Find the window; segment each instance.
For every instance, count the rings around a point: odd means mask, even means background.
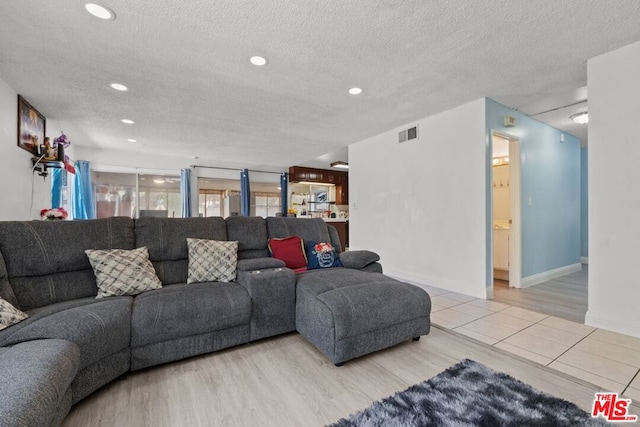
[[[198,181],[199,190],[198,209],[198,216],[205,217],[220,216],[224,218],[231,216],[240,214],[240,199],[239,195],[240,189],[240,181],[238,180],[200,177]]]
[[[94,191],[97,218],[102,218],[114,216],[128,216],[134,218],[139,212],[139,216],[181,217],[180,190],[180,178],[176,176],[129,174],[125,173],[92,172],[92,180]]]
[[[280,197],[280,193],[260,192],[252,192],[252,199],[254,202],[252,207],[254,212],[254,216],[260,216],[265,218],[271,216],[276,216],[277,212],[281,212]]]
[[[94,190],[94,198],[96,206],[96,218],[103,218],[115,216],[128,216],[134,218],[136,213],[136,175],[132,174],[101,172],[92,172],[92,183]]]
[[[198,210],[199,216],[206,217],[223,216],[222,207],[222,190],[215,190],[201,189],[199,195],[199,203]]]

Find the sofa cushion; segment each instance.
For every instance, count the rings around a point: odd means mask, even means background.
[[[194,336],[250,323],[252,302],[246,290],[235,282],[224,283],[220,282],[208,282],[210,283],[178,284],[172,284],[161,289],[135,296],[132,317],[132,327],[131,348],[185,337]]]
[[[136,243],[137,247],[146,246],[149,250],[149,256],[158,277],[163,285],[177,283],[186,283],[188,274],[188,257],[187,238],[203,239],[224,241],[228,240],[227,235],[227,227],[223,218],[219,217],[195,218],[161,218],[145,217],[136,220],[135,225]]]
[[[322,242],[308,241],[306,245],[307,247],[307,255],[308,263],[307,267],[310,269],[316,269],[338,267],[342,267],[339,256],[335,248],[330,243]]]
[[[309,219],[282,217],[270,217],[266,219],[268,235],[269,238],[282,238],[290,236],[299,236],[306,241],[312,240],[318,242],[330,242],[336,246],[332,240],[326,223],[320,218],[313,218]]]
[[[238,241],[220,241],[201,239],[194,239],[188,238],[187,242],[189,257],[189,262],[187,283],[210,282],[214,281],[229,282],[236,279],[236,273],[238,257]]]
[[[135,295],[162,287],[161,283],[157,277],[154,269],[149,259],[147,247],[141,247],[133,250],[116,249],[112,250],[89,250],[85,251],[95,272],[98,289],[97,299],[112,296]]]
[[[0,222],[0,251],[5,261],[9,280],[18,302],[15,306],[24,311],[60,302],[96,295],[97,291],[94,274],[84,249],[133,249],[135,245],[135,237],[132,218],[115,217],[102,219],[79,221],[18,221]]]
[[[260,258],[255,258],[240,260],[238,261],[237,268],[238,271],[253,271],[258,270],[278,268],[284,267],[287,265],[283,261],[275,258],[269,257],[264,257]]]
[[[291,236],[284,238],[275,238],[269,239],[268,245],[271,256],[284,262],[287,267],[295,271],[304,271],[307,267],[307,258],[303,240],[297,236]]]
[[[358,270],[342,269],[337,268],[311,271],[299,275],[297,279],[297,291],[299,299],[314,298],[322,309],[317,311],[313,321],[327,327],[335,329],[335,340],[350,337],[410,321],[417,318],[429,318],[431,303],[428,294],[419,287],[395,280],[381,274],[363,272]]]
[[[132,297],[124,296],[97,300],[93,297],[59,303],[27,311],[30,317],[11,327],[0,331],[0,346],[7,346],[30,340],[43,339],[62,339],[73,342],[80,348],[81,353],[80,370],[130,346],[131,324]]]
[[[234,241],[238,241],[238,259],[247,259],[264,257],[268,257],[267,239],[267,227],[265,219],[261,217],[232,216],[225,219],[227,226],[228,239]]]
[[[4,329],[8,327],[16,324],[27,318],[28,316],[27,314],[17,309],[7,301],[1,298],[0,299],[0,330]]]
[[[42,426],[59,425],[58,420],[62,420],[71,407],[71,398],[70,386],[79,369],[80,351],[74,343],[65,340],[47,339],[29,341],[0,349],[0,410],[0,426]]]

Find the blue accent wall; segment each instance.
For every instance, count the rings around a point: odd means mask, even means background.
[[[581,147],[581,164],[580,162],[581,170],[581,257],[588,257],[588,179],[588,147]]]
[[[490,99],[486,99],[486,125],[487,137],[489,141],[492,131],[508,134],[520,139],[521,155],[521,215],[522,237],[522,278],[562,267],[579,263],[581,254],[581,155],[579,138],[564,132],[565,140],[561,142],[562,132]],[[515,127],[504,127],[504,115],[514,116],[517,122]],[[487,203],[491,203],[491,186],[487,190]],[[487,222],[491,223],[491,217],[487,217]]]

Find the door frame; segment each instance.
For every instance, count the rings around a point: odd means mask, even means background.
[[[521,288],[522,270],[522,237],[521,214],[521,161],[520,138],[510,134],[494,130],[491,130],[491,146],[493,152],[493,137],[496,136],[509,140],[509,192],[510,214],[511,220],[509,238],[509,287]],[[493,215],[493,189],[491,185],[491,199],[492,207],[491,211]],[[491,257],[493,257],[493,237],[491,237]],[[493,261],[491,264],[491,276],[493,282]],[[489,218],[491,225],[491,229],[493,229],[493,218]],[[491,166],[491,176],[493,176],[493,166]]]

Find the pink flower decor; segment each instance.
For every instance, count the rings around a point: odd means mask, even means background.
[[[63,208],[52,208],[50,209],[46,208],[41,210],[40,215],[42,220],[65,220],[68,216],[68,212]]]
[[[322,242],[323,243],[318,243],[314,246],[314,250],[319,253],[331,252],[334,249],[332,245],[328,243]]]

